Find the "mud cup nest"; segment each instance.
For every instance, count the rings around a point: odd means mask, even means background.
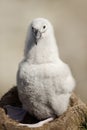
[[[86,104],[85,104],[74,94],[73,93],[70,99],[70,106],[69,106],[67,111],[61,116],[53,121],[44,125],[44,126],[37,128],[31,128],[20,126],[18,126],[18,122],[14,120],[7,116],[6,112],[4,108],[5,105],[10,105],[18,107],[22,107],[22,105],[18,97],[17,88],[18,87],[14,87],[11,89],[1,98],[0,103],[0,130],[86,130],[87,128],[87,108]],[[23,122],[24,123],[34,123],[38,121],[35,117],[33,117],[27,113],[27,114],[24,119]]]

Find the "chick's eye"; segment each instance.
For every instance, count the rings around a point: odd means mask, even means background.
[[[44,29],[47,27],[44,25],[43,28]]]

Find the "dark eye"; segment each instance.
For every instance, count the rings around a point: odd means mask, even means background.
[[[43,28],[44,29],[47,27],[44,25]]]

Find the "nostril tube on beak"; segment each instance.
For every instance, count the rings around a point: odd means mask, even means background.
[[[36,30],[34,31],[35,35],[36,36],[37,36],[38,30]]]
[[[33,27],[32,26],[32,31],[35,35],[36,36],[38,32],[38,29],[37,29]]]
[[[32,28],[32,32],[35,38],[39,39],[41,36],[41,31],[40,33],[39,29],[37,29],[33,27]]]
[[[39,29],[33,28],[35,27],[32,27],[32,31],[34,38],[36,46],[38,41],[41,37],[41,31],[40,33]]]

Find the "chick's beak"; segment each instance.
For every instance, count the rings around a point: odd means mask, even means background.
[[[32,31],[34,38],[36,46],[38,41],[41,37],[41,33],[38,29],[32,28]]]

